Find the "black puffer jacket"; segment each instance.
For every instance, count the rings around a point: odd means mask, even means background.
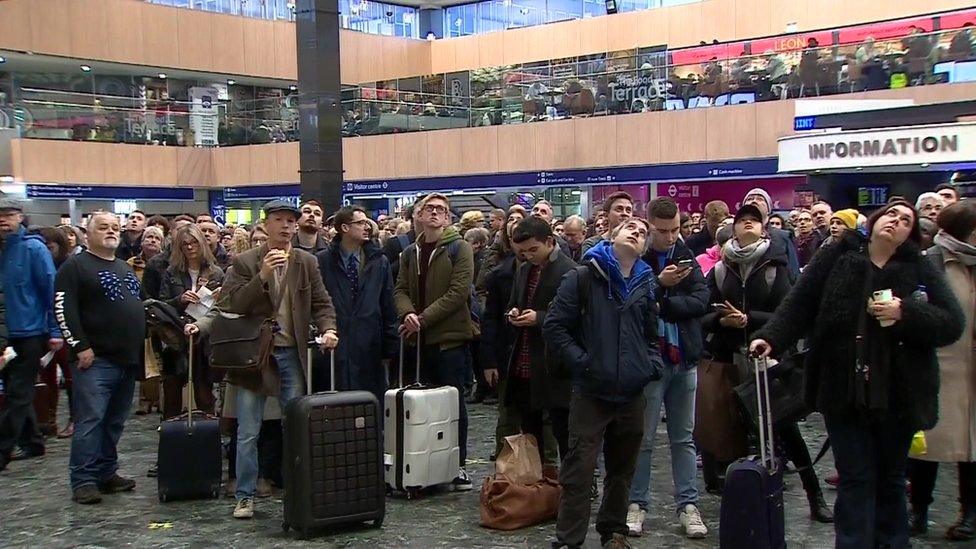
[[[733,354],[748,343],[751,334],[763,327],[772,316],[776,308],[789,292],[791,287],[791,275],[785,244],[779,240],[771,240],[769,248],[743,282],[740,265],[721,263],[725,266],[713,268],[707,278],[710,295],[709,304],[728,302],[748,316],[748,323],[745,330],[720,325],[721,315],[713,310],[704,317],[702,323],[706,336],[706,348],[712,358],[726,363],[731,362]],[[722,287],[718,286],[716,272],[725,271]]]
[[[849,230],[842,240],[821,250],[806,268],[792,291],[777,309],[773,317],[754,337],[769,341],[775,355],[789,348],[801,338],[809,335],[810,350],[806,362],[805,390],[807,403],[818,411],[836,418],[855,419],[854,399],[851,391],[855,361],[855,341],[859,316],[866,306],[864,288],[868,270],[874,268],[867,254],[867,239]],[[915,244],[907,243],[902,245],[885,266],[875,274],[874,288],[891,288],[894,295],[902,300],[902,319],[892,327],[892,339],[898,347],[891,351],[889,409],[912,431],[931,429],[938,421],[939,370],[935,349],[952,343],[961,336],[965,322],[963,314],[943,275],[922,256]],[[927,300],[915,298],[912,294],[924,286]]]

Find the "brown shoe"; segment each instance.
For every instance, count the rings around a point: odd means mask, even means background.
[[[113,476],[98,484],[98,490],[103,493],[107,494],[131,491],[135,488],[136,484],[134,480],[125,478],[120,476],[116,473]]]
[[[73,491],[72,500],[80,504],[96,504],[102,502],[102,498],[97,487],[95,485],[87,484],[78,488]]]
[[[74,422],[69,422],[62,431],[57,434],[57,439],[65,439],[72,438],[74,433]]]
[[[273,491],[273,487],[272,483],[268,480],[263,478],[258,478],[256,486],[256,497],[261,498],[267,498],[271,496]]]

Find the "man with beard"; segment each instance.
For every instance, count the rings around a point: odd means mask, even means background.
[[[293,247],[304,250],[314,255],[329,248],[329,242],[322,236],[321,232],[324,215],[323,209],[320,203],[315,200],[308,200],[302,204],[300,208],[301,216],[298,223],[299,229],[292,242]]]
[[[133,398],[135,380],[141,368],[145,335],[145,312],[140,296],[140,283],[129,265],[115,256],[119,241],[119,222],[112,213],[95,212],[88,223],[88,250],[69,259],[56,276],[55,313],[66,341],[78,359],[72,370],[76,428],[72,440],[70,460],[70,478],[74,501],[83,504],[100,503],[102,494],[132,491],[136,485],[134,480],[118,475],[117,447]]]

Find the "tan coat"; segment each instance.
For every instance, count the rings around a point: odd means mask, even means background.
[[[306,369],[309,329],[309,325],[314,322],[320,333],[337,329],[336,316],[332,301],[324,285],[315,257],[301,249],[292,249],[284,280],[292,299],[292,336],[297,345],[303,376]],[[217,308],[224,312],[273,318],[276,312],[268,286],[259,278],[260,265],[268,251],[266,244],[237,256],[222,287]],[[270,395],[277,395],[277,372],[262,372],[262,379],[252,376],[227,376],[230,382],[255,391],[259,390]]]
[[[928,461],[941,462],[976,462],[976,354],[974,350],[974,315],[976,311],[976,278],[971,270],[958,260],[956,256],[943,248],[942,252],[946,278],[966,317],[966,327],[962,338],[952,345],[938,349],[937,353],[940,369],[939,420],[934,429],[926,432],[927,454],[918,458]]]

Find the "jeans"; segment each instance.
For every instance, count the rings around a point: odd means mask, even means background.
[[[18,356],[0,372],[3,382],[5,394],[5,406],[0,412],[0,453],[8,454],[17,446],[29,451],[44,452],[44,440],[40,432],[35,410],[33,406],[35,387],[39,369],[40,359],[47,350],[48,336],[36,336],[27,338],[10,340],[10,345],[16,352]]]
[[[71,486],[73,490],[86,485],[96,484],[107,480],[116,474],[118,467],[117,444],[121,437],[130,409],[135,389],[138,368],[118,366],[96,356],[88,370],[81,370],[76,363],[72,365],[75,423],[75,428],[72,440],[69,466]]]
[[[469,368],[466,345],[448,349],[441,349],[436,345],[423,346],[421,361],[421,380],[425,385],[436,386],[452,386],[458,389],[459,407],[459,419],[458,434],[460,461],[460,467],[465,465],[467,452],[468,418],[464,395],[465,387],[469,379]]]
[[[913,459],[909,459],[908,474],[912,484],[910,498],[913,509],[917,512],[927,509],[933,502],[933,493],[940,463]],[[964,507],[976,506],[976,462],[958,462],[959,503]]]
[[[263,415],[266,395],[239,387],[237,395],[237,418],[238,426],[237,439],[236,472],[237,481],[236,492],[237,500],[254,497],[259,470],[258,451],[258,440],[263,421]],[[299,355],[296,347],[275,347],[273,354],[278,367],[280,382],[280,391],[279,398],[282,410],[286,409],[288,405],[305,394],[306,389]]]
[[[640,396],[624,403],[605,402],[574,390],[569,411],[569,449],[561,464],[560,477],[563,493],[560,499],[556,530],[557,541],[572,548],[583,546],[589,524],[591,511],[590,492],[598,457],[602,449],[606,465],[603,499],[598,512],[596,528],[601,537],[601,543],[606,543],[614,533],[626,534],[627,494],[634,473],[638,453],[643,437],[644,397]]]
[[[645,389],[646,402],[644,436],[630,493],[630,502],[638,504],[644,510],[649,509],[652,454],[663,401],[667,416],[667,428],[670,444],[672,473],[675,490],[674,498],[678,512],[687,504],[698,505],[696,450],[693,440],[695,413],[695,398],[697,386],[697,368],[689,369],[666,363],[660,380],[649,383]]]
[[[857,549],[879,547],[898,549],[910,547],[906,498],[905,475],[909,448],[914,433],[903,422],[892,415],[881,421],[867,424],[848,417],[838,418],[827,415],[825,420],[840,480],[835,506],[835,547],[839,549]]]

